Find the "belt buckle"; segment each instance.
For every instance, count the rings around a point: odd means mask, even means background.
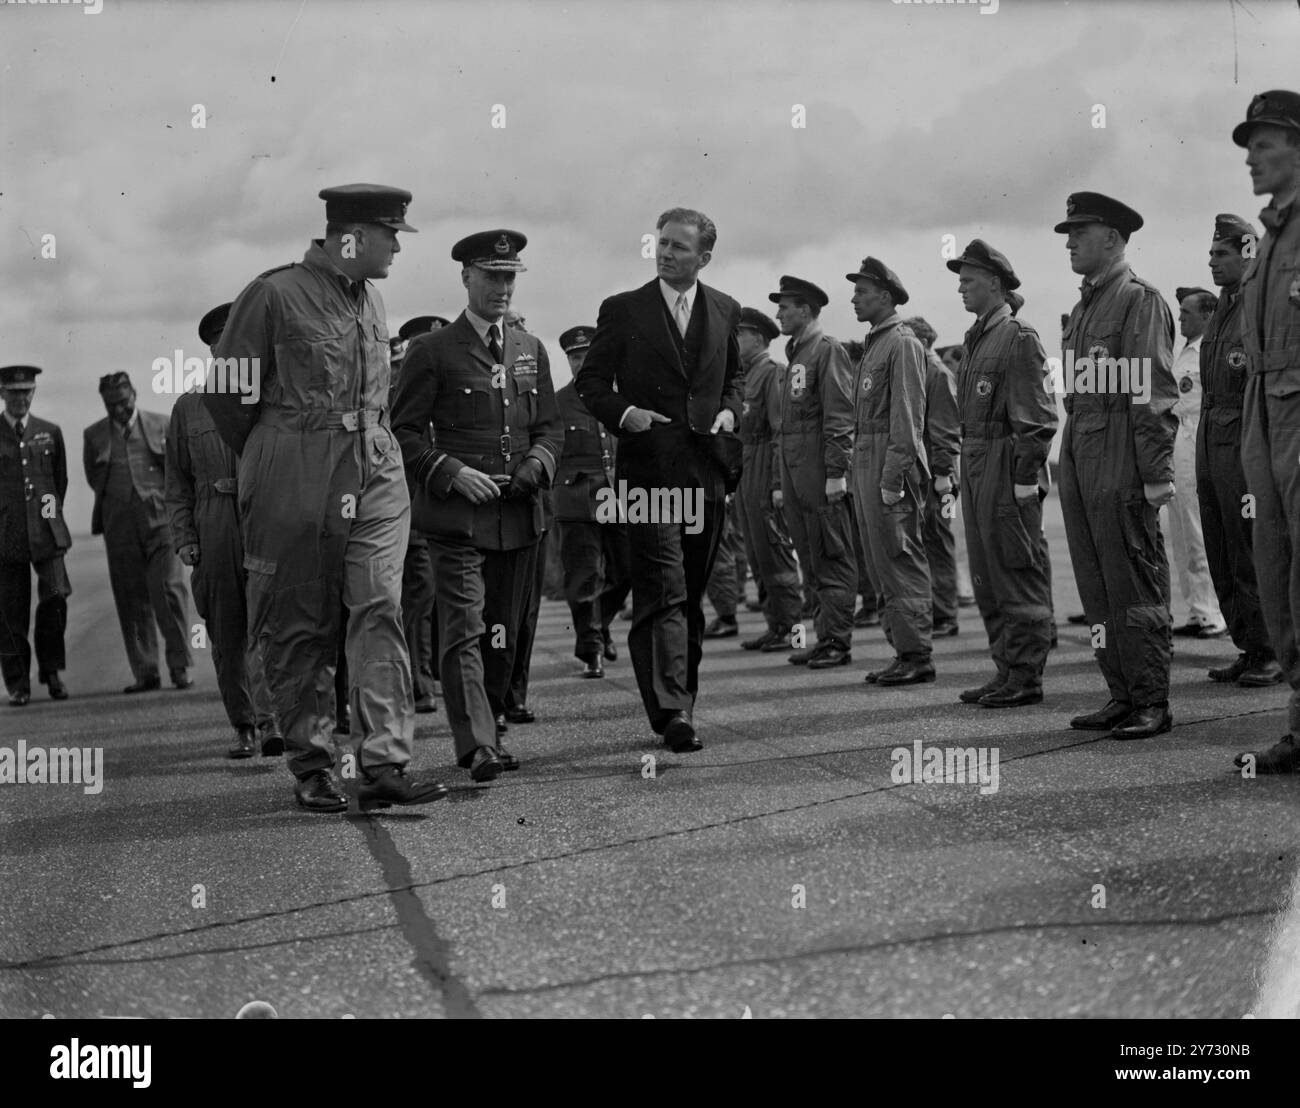
[[[511,435],[503,433],[500,437],[500,448],[503,456],[507,461],[511,457],[512,451]]]
[[[356,431],[358,427],[360,413],[355,411],[341,413],[341,424],[343,428],[349,431]]]

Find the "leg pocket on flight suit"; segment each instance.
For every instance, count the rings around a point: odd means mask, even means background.
[[[830,505],[817,509],[817,516],[823,554],[828,560],[841,561],[851,556],[851,537],[847,532],[847,524],[848,514],[842,502],[840,504]]]
[[[892,559],[902,556],[910,551],[913,545],[909,534],[909,524],[913,517],[913,509],[905,498],[895,505],[882,505],[883,544],[888,555]]]
[[[1027,525],[1036,525],[1037,508],[1033,502],[1028,502],[1022,510],[1019,504],[999,505],[995,511],[998,547],[1004,566],[1009,569],[1027,569],[1034,565],[1036,544]]]

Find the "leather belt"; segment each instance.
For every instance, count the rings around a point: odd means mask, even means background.
[[[287,411],[272,408],[263,410],[258,421],[271,426],[292,430],[330,430],[341,429],[349,431],[362,430],[387,424],[387,411],[380,409],[362,409],[344,412],[315,410],[299,411]]]
[[[962,422],[960,428],[963,439],[994,439],[1012,436],[1013,432],[1004,425],[979,425],[971,427]]]
[[[237,494],[237,479],[232,477],[218,478],[212,482],[212,487],[218,494],[233,495]]]

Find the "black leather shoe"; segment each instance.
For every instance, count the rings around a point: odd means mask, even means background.
[[[820,650],[820,645],[815,645],[794,652],[789,656],[787,660],[790,664],[799,665],[807,665],[810,661]]]
[[[964,703],[972,704],[979,703],[981,698],[1002,688],[1007,682],[1007,678],[999,674],[983,685],[962,691],[959,695],[959,700]]]
[[[131,694],[149,691],[155,691],[161,689],[161,679],[157,676],[150,678],[138,680],[131,685],[124,688],[123,692],[127,694]]]
[[[231,759],[244,759],[254,757],[257,751],[254,727],[242,727],[237,730],[235,742],[227,749],[227,757]]]
[[[516,708],[507,708],[504,713],[505,718],[509,723],[516,724],[523,724],[535,722],[535,716],[534,712],[526,707],[518,707]]]
[[[1059,637],[1057,624],[1053,623],[1051,627],[1049,646],[1049,650],[1057,649],[1059,644]]]
[[[437,702],[435,697],[431,695],[426,695],[415,700],[414,705],[414,711],[418,714],[427,714],[437,712]]]
[[[9,691],[9,705],[18,707],[25,706],[30,702],[30,691],[22,688]]]
[[[46,682],[50,697],[56,700],[63,700],[68,698],[69,693],[58,675],[54,673]]]
[[[1044,700],[1041,687],[1028,687],[1009,682],[999,689],[989,693],[979,699],[978,704],[987,708],[1013,708],[1040,703]]]
[[[1248,756],[1253,756],[1255,771],[1259,774],[1291,774],[1300,773],[1300,745],[1292,735],[1288,734],[1267,750],[1250,755],[1243,753],[1236,756],[1233,764],[1240,768],[1244,766]]]
[[[495,717],[495,727],[498,738],[508,732],[508,727],[505,715],[503,712]]]
[[[1096,712],[1078,716],[1071,719],[1070,727],[1074,729],[1098,731],[1109,731],[1133,713],[1132,705],[1111,699],[1103,708]]]
[[[1284,676],[1280,665],[1275,659],[1269,658],[1259,659],[1249,660],[1246,667],[1235,680],[1238,685],[1248,687],[1266,687],[1279,683]]]
[[[503,770],[508,771],[517,771],[520,767],[520,763],[518,758],[498,743],[496,750],[496,754]]]
[[[1067,616],[1067,623],[1078,625],[1087,625],[1088,621],[1085,613]]]
[[[693,726],[686,711],[673,711],[669,716],[663,730],[664,741],[674,753],[686,753],[700,751],[704,745],[696,736]]]
[[[584,678],[602,678],[604,675],[603,664],[599,655],[594,654],[581,658],[584,664],[584,668],[579,675]]]
[[[266,757],[272,757],[281,756],[284,752],[285,744],[283,735],[278,723],[270,723],[263,726],[261,730],[261,756]]]
[[[763,612],[765,606],[761,602],[753,600],[746,600],[744,605],[747,611],[758,613]]]
[[[1190,621],[1182,626],[1173,628],[1171,632],[1173,636],[1180,637],[1200,637],[1200,632],[1204,629],[1204,625]]]
[[[932,637],[936,638],[941,637],[951,637],[959,635],[959,625],[956,621],[950,620],[942,620],[934,623],[932,629]]]
[[[605,661],[613,662],[618,660],[618,651],[607,629],[604,634],[603,656]]]
[[[336,812],[346,811],[348,801],[332,769],[323,769],[314,772],[299,780],[295,787],[295,795],[299,805],[311,811]]]
[[[829,643],[808,662],[808,669],[827,669],[849,664],[851,660],[851,652],[834,643]]]
[[[169,669],[169,676],[174,687],[179,690],[184,690],[193,687],[194,683],[193,679],[189,675],[184,667]]]
[[[1172,728],[1173,717],[1166,704],[1159,704],[1136,709],[1120,724],[1114,727],[1111,733],[1114,738],[1122,740],[1145,739],[1168,731]]]
[[[1242,652],[1234,662],[1226,666],[1214,668],[1208,671],[1208,676],[1211,681],[1222,683],[1235,683],[1238,679],[1248,668],[1248,656]]]
[[[758,648],[761,653],[769,653],[786,652],[792,650],[791,637],[788,632],[784,633],[778,632],[773,640],[767,644]]]
[[[933,682],[937,676],[933,664],[929,661],[909,661],[903,660],[898,667],[879,676],[877,683],[883,686],[898,686]]]
[[[703,632],[703,637],[709,639],[733,637],[739,634],[737,622],[733,617],[729,619],[718,618],[709,623]]]
[[[1209,626],[1202,626],[1198,631],[1196,635],[1197,639],[1213,639],[1220,638],[1226,635],[1227,630],[1226,625],[1216,628]]]
[[[408,772],[408,766],[389,765],[364,773],[358,791],[358,806],[361,811],[393,805],[410,806],[434,802],[448,796],[448,788],[428,773],[413,774]]]
[[[881,622],[879,614],[875,610],[869,611],[864,608],[859,608],[853,617],[853,626],[856,628],[870,628],[879,626]]]
[[[496,753],[495,749],[481,745],[476,750],[468,767],[473,780],[477,782],[484,782],[494,780],[502,770],[502,764]]]
[[[770,629],[756,636],[742,641],[740,645],[742,649],[750,651],[762,650],[769,645],[783,643],[785,638]]]
[[[864,675],[864,683],[871,684],[877,684],[882,676],[893,672],[899,668],[903,663],[902,658],[896,656],[887,666],[882,669],[868,672]]]

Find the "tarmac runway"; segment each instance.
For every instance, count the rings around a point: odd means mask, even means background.
[[[1078,607],[1055,496],[1047,502],[1061,632],[1040,706],[1001,712],[957,703],[957,693],[990,674],[985,638],[975,609],[962,609],[961,635],[936,643],[937,683],[893,690],[863,684],[863,673],[890,656],[879,630],[856,631],[851,667],[815,673],[739,649],[737,639],[708,642],[696,719],[705,750],[673,756],[646,727],[619,622],[620,658],[601,681],[578,680],[566,606],[543,601],[534,665],[532,725],[513,726],[506,740],[524,768],[478,787],[455,765],[443,714],[417,716],[417,768],[439,767],[454,793],[436,805],[369,816],[317,815],[298,810],[282,760],[227,761],[229,736],[209,659],[199,660],[196,689],[123,697],[129,679],[99,539],[80,538],[70,553],[69,701],[50,702],[41,686],[27,709],[0,708],[3,746],[103,748],[102,791],[75,784],[6,784],[0,818],[0,1015],[226,1017],[258,999],[285,1017],[1236,1017],[1297,1014],[1295,923],[1283,923],[1296,875],[1300,780],[1241,777],[1232,755],[1271,744],[1285,729],[1286,689],[1248,690],[1211,684],[1204,671],[1234,655],[1229,641],[1176,640],[1172,733],[1134,744],[1068,729],[1068,718],[1107,699],[1083,628],[1063,622]],[[984,781],[898,780],[920,747],[984,751]],[[760,616],[743,613],[741,635],[757,633]]]

